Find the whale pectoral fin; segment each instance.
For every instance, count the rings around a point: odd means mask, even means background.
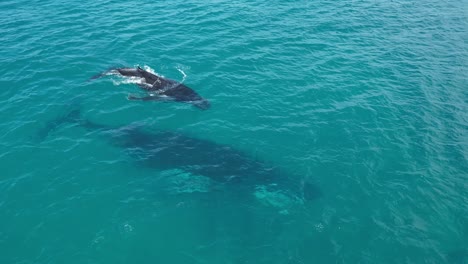
[[[194,101],[192,104],[196,107],[200,109],[205,110],[209,109],[211,105],[210,104],[208,100],[202,99],[204,100]]]

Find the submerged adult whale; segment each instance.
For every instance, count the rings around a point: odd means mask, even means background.
[[[142,82],[136,84],[149,93],[144,97],[139,97],[132,95],[128,95],[128,100],[157,101],[173,101],[190,103],[199,108],[205,110],[210,107],[209,101],[203,98],[192,89],[183,84],[173,80],[162,77],[147,71],[138,66],[137,68],[115,68],[98,75],[92,77],[91,79],[96,79],[108,74],[117,74],[126,77],[134,77],[141,78]]]
[[[210,141],[188,136],[181,133],[166,131],[146,131],[142,125],[130,125],[119,127],[103,125],[81,117],[79,109],[76,109],[47,123],[41,133],[42,139],[65,123],[74,123],[87,130],[103,136],[113,145],[123,149],[138,165],[165,171],[174,169],[188,173],[192,177],[204,177],[221,186],[222,190],[232,190],[240,197],[249,197],[258,192],[259,190],[284,197],[288,197],[292,200],[301,202],[313,200],[321,196],[321,191],[315,184],[299,180],[289,176],[281,170],[231,147]]]

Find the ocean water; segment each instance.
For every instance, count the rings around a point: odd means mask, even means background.
[[[0,9],[0,263],[360,263],[468,263],[468,18],[466,1],[282,1],[135,1],[1,0]],[[141,94],[137,86],[113,75],[90,81],[90,77],[113,67],[138,65],[186,84],[212,103],[210,109],[203,111],[183,103],[139,102],[126,100],[128,94]],[[242,175],[247,181],[218,182],[216,178],[186,169],[184,161],[207,163],[212,159],[231,165],[263,164]],[[163,149],[181,143],[169,156],[155,160],[148,166],[149,141]],[[286,181],[293,185],[312,184],[314,194],[308,199],[296,192],[280,191]],[[269,165],[282,173],[279,183],[262,181]],[[216,172],[228,177],[237,166],[220,166]],[[130,148],[114,137],[120,130],[133,144]],[[136,128],[147,132],[138,135]]]

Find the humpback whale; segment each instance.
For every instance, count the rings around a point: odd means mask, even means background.
[[[259,189],[289,197],[293,200],[302,202],[313,200],[321,196],[320,188],[313,183],[298,180],[292,177],[277,167],[270,165],[266,162],[251,157],[245,153],[229,146],[213,142],[209,140],[195,138],[178,132],[168,131],[147,130],[141,125],[136,124],[117,127],[100,124],[92,121],[81,116],[79,108],[48,122],[40,133],[43,138],[52,133],[59,127],[65,123],[73,123],[89,132],[94,132],[105,137],[109,143],[121,149],[132,158],[136,165],[161,170],[179,170],[189,174],[207,178],[229,190],[234,190],[236,195],[248,197],[255,194]]]
[[[148,93],[148,95],[143,97],[139,97],[132,95],[127,96],[129,100],[154,101],[171,101],[191,103],[198,108],[205,110],[210,107],[209,101],[203,98],[192,89],[185,85],[174,80],[168,79],[157,75],[145,70],[138,66],[135,68],[116,68],[92,77],[91,79],[96,79],[108,74],[115,74],[126,77],[134,77],[139,78],[143,81],[137,85]]]

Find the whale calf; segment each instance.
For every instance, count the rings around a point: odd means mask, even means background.
[[[195,91],[182,83],[166,78],[157,75],[145,70],[138,66],[135,68],[115,68],[100,74],[92,77],[91,79],[96,79],[109,74],[116,74],[125,77],[135,77],[141,79],[141,83],[137,83],[137,85],[148,93],[148,95],[143,97],[139,97],[132,95],[127,96],[129,100],[154,101],[172,101],[189,103],[203,110],[210,108],[210,104],[209,101],[203,98]]]

